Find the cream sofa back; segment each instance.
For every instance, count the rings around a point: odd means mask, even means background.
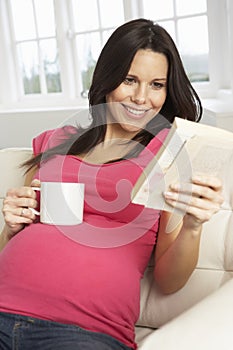
[[[198,265],[187,284],[181,290],[174,294],[165,296],[160,293],[153,280],[153,264],[149,265],[142,281],[141,290],[141,314],[138,322],[138,326],[149,327],[154,328],[159,327],[184,311],[217,289],[233,276],[233,214],[232,210],[233,206],[233,184],[232,180],[233,166],[233,159],[228,165],[229,169],[224,180],[224,193],[225,199],[224,208],[212,218],[209,222],[205,224],[202,236],[200,251],[200,255]],[[31,157],[31,149],[13,148],[0,150],[0,162],[1,166],[0,179],[0,200],[2,201],[8,188],[18,186],[23,184],[23,174],[24,170],[18,166],[24,161]],[[3,226],[3,218],[1,213],[0,218],[0,225]]]

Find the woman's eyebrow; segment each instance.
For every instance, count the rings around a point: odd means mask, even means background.
[[[152,81],[156,80],[157,81],[166,81],[167,80],[166,76],[165,78],[161,77],[162,78],[153,78]],[[128,73],[126,77],[129,76],[133,78],[137,78],[138,80],[138,76],[134,74]]]
[[[166,81],[168,79],[166,78],[155,78],[152,80],[161,81]]]

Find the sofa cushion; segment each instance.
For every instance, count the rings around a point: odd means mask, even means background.
[[[156,349],[169,350],[173,349],[184,350],[228,350],[233,349],[233,338],[232,334],[233,314],[232,310],[233,306],[232,289],[233,291],[233,279],[232,279],[211,295],[204,299],[175,319],[163,326],[158,330],[146,332],[139,328],[137,337],[140,342],[139,345],[138,350],[149,350]]]
[[[146,272],[141,287],[140,312],[140,316],[137,323],[138,326],[154,328],[158,328],[165,324],[182,313],[219,288],[233,277],[233,271],[229,271],[196,268],[189,280],[183,288],[177,292],[169,295],[164,295],[160,292],[155,283],[153,278],[152,267],[149,267]]]
[[[182,289],[175,293],[170,295],[162,295],[155,283],[153,277],[153,263],[148,267],[141,283],[141,310],[139,319],[137,324],[141,326],[152,327],[157,328],[169,321],[183,312],[205,297],[213,292],[223,285],[227,281],[233,277],[233,237],[232,233],[233,229],[233,211],[230,209],[223,209],[213,216],[211,220],[203,225],[199,257],[197,267],[187,283]]]

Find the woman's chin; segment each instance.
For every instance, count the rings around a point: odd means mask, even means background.
[[[142,127],[140,126],[135,125],[131,124],[121,124],[121,126],[126,132],[134,134],[139,133],[137,132],[141,131]]]

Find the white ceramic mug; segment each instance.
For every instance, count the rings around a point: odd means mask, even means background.
[[[30,208],[35,214],[40,216],[40,222],[48,224],[59,225],[76,225],[82,223],[83,219],[84,195],[84,183],[52,182],[41,182],[41,187],[33,187],[34,190],[41,192],[40,197],[40,213],[34,209]]]

